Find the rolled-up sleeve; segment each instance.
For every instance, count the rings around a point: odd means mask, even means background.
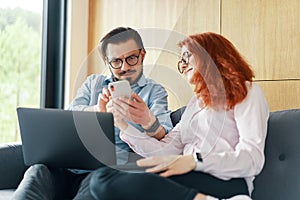
[[[149,101],[148,106],[149,108],[152,112],[158,119],[161,125],[165,128],[166,132],[169,132],[173,127],[170,116],[171,111],[169,110],[168,109],[168,104],[167,99],[168,95],[165,89],[160,85],[156,84],[157,85],[153,85],[149,98],[148,103]]]
[[[91,94],[91,86],[92,76],[89,76],[84,82],[81,86],[77,91],[76,97],[75,97],[71,103],[68,108],[68,110],[76,110],[81,111],[85,109],[85,108],[89,106],[90,102]]]
[[[97,104],[98,96],[102,91],[103,87],[107,84],[105,80],[105,76],[93,74],[88,77],[77,91],[76,96],[72,101],[68,107],[67,109],[70,110],[74,110],[81,111],[88,107],[88,106],[92,106]]]

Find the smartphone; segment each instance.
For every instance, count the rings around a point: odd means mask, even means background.
[[[112,98],[116,98],[122,96],[126,96],[124,97],[130,98],[131,94],[131,88],[129,82],[126,80],[120,80],[120,81],[109,83],[108,88],[109,92],[110,91]]]

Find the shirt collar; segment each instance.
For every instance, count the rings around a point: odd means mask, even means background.
[[[104,80],[106,84],[107,85],[112,82],[113,82],[112,77],[112,75],[107,75],[109,76],[106,76],[105,80]]]
[[[136,83],[132,85],[138,85],[136,86],[142,87],[146,85],[146,79],[143,73],[142,75]]]

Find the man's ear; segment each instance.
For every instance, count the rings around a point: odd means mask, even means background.
[[[144,59],[146,54],[146,50],[144,48],[141,50],[142,60],[143,62]]]
[[[108,58],[106,57],[102,60],[104,60],[105,65],[109,67]]]

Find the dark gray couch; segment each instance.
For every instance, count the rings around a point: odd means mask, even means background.
[[[254,184],[255,189],[253,193],[253,200],[296,200],[300,199],[300,109],[273,112],[271,112],[268,124],[268,132],[265,151],[266,159],[265,165],[262,172],[256,178]],[[22,176],[27,167],[23,163],[22,149],[21,144],[4,144],[0,146],[0,199],[9,199],[9,197],[17,186],[22,178]],[[173,124],[175,124],[179,121],[184,108],[181,108],[171,114]]]

